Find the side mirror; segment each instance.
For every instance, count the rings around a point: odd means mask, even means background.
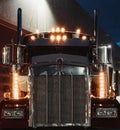
[[[112,62],[112,49],[110,45],[108,46],[99,46],[98,49],[98,57],[99,63],[103,63],[107,64],[107,63],[111,64]]]
[[[4,48],[3,46],[2,53],[2,63],[5,64],[10,64],[10,47],[5,46]]]

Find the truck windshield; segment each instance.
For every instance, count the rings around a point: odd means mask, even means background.
[[[77,66],[68,65],[64,65],[60,68],[59,69],[57,65],[47,65],[45,66],[34,66],[32,69],[32,73],[34,76],[47,75],[57,75],[59,72],[63,75],[85,75],[86,71],[86,68],[85,67]]]
[[[89,47],[87,46],[81,46],[83,47],[79,46],[46,46],[48,47],[44,46],[30,46],[28,47],[28,51],[29,57],[31,57],[41,55],[52,54],[56,54],[60,53],[67,54],[71,54],[76,55],[85,56],[89,57],[90,53]]]

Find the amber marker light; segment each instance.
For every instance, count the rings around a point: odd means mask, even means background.
[[[19,93],[20,95],[19,89],[18,80],[19,76],[17,72],[13,72],[13,82],[12,86],[13,84],[12,89],[12,97],[15,99],[19,99]]]
[[[33,41],[37,38],[33,35],[29,37],[31,38],[30,39]]]
[[[67,35],[65,33],[65,28],[64,27],[60,28],[59,27],[55,28],[50,29],[52,30],[51,33],[50,37],[49,37],[51,42],[57,42],[55,43],[64,42],[67,40]]]
[[[51,42],[55,41],[55,36],[54,35],[50,35],[50,40]]]
[[[55,28],[52,28],[51,31],[53,34],[55,32]]]
[[[56,37],[56,41],[59,42],[61,39],[61,35],[57,35]]]
[[[88,37],[84,35],[80,38],[82,38],[82,40],[86,40],[87,38]]]
[[[66,41],[67,40],[67,36],[65,35],[63,35],[62,38],[63,41]]]
[[[65,32],[65,28],[62,27],[61,29],[61,33],[64,33]]]
[[[60,32],[60,28],[58,26],[56,29],[57,34],[58,33]]]
[[[40,33],[38,29],[36,29],[35,33],[36,31],[36,34],[39,34]]]
[[[76,34],[80,34],[81,30],[79,29],[77,29],[76,32]]]
[[[101,98],[105,98],[106,96],[106,89],[107,85],[106,80],[106,76],[104,72],[100,72],[99,75],[99,97]]]

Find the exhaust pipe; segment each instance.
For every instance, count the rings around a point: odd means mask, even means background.
[[[18,44],[21,44],[22,40],[22,9],[20,8],[18,8],[17,17],[17,40]]]
[[[94,9],[94,37],[97,43],[98,30],[98,14],[96,9]]]
[[[22,59],[21,56],[22,58],[21,53],[21,49],[22,35],[22,9],[20,8],[18,8],[17,17],[17,41],[18,45],[17,48],[17,64],[21,64],[22,60]],[[20,67],[20,66],[19,65],[19,67]]]
[[[95,51],[96,55],[95,58],[95,62],[98,63],[99,62],[98,59],[98,14],[96,9],[94,9],[94,31],[95,45]]]

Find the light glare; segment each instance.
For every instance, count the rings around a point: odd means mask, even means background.
[[[60,28],[58,26],[56,29],[56,32],[60,32]]]
[[[56,36],[52,35],[51,34],[50,39],[52,42],[55,41],[55,37]]]
[[[82,38],[82,40],[86,40],[87,38],[87,36],[83,35]]]
[[[61,36],[59,35],[58,36],[57,34],[56,39],[58,42],[61,40]]]
[[[65,32],[65,28],[62,27],[61,30],[62,34],[63,33]]]
[[[104,72],[100,72],[99,77],[99,97],[101,98],[105,98],[106,96],[106,89],[107,91],[106,86],[107,88],[106,80],[106,76]]]
[[[80,34],[81,30],[79,29],[77,29],[76,32],[76,34]]]
[[[30,38],[33,42],[36,38],[33,34]]]
[[[17,72],[13,72],[13,80],[12,93],[12,97],[15,99],[19,99],[19,95],[20,97],[19,92],[20,94],[19,89],[18,80],[19,76]]]
[[[66,41],[67,40],[67,36],[65,35],[63,35],[62,38],[63,41]]]

